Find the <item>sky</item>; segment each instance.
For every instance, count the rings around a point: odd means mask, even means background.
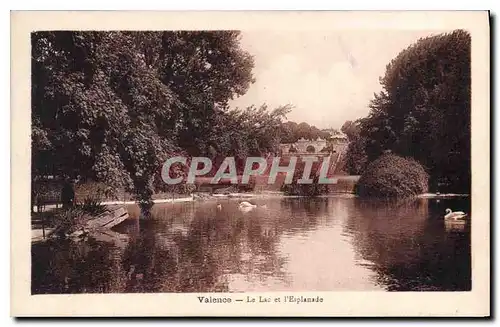
[[[247,93],[231,102],[231,106],[243,108],[252,105],[259,105],[266,103],[271,108],[286,104],[292,104],[294,108],[287,118],[298,123],[303,122],[322,128],[340,128],[345,121],[365,117],[369,111],[369,102],[374,93],[382,90],[378,79],[384,75],[386,65],[401,51],[422,37],[438,34],[446,31],[423,31],[383,30],[377,31],[359,30],[347,31],[305,31],[301,32],[281,31],[242,31],[240,43],[242,47],[254,56],[255,64],[253,72],[256,82],[251,85]]]

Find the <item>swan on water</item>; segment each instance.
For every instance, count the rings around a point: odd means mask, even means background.
[[[222,205],[221,204],[217,204],[217,210],[221,210],[222,209]]]
[[[246,201],[243,201],[239,203],[239,209],[244,212],[247,212],[252,210],[258,207],[259,208],[264,209],[268,208],[266,204],[259,206],[256,205]]]
[[[450,209],[448,208],[445,210],[446,214],[444,217],[445,219],[450,220],[457,220],[466,219],[464,218],[468,215],[467,214],[461,211],[458,211],[454,212]]]
[[[257,207],[257,205],[251,204],[252,203],[246,201],[242,201],[241,203],[240,201],[239,207],[242,208],[253,208]]]
[[[252,204],[246,201],[242,201],[244,202],[240,202],[239,206],[239,210],[245,213],[253,210],[253,209],[257,207],[257,205]]]

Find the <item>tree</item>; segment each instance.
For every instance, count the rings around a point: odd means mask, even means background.
[[[174,92],[182,103],[180,110],[176,111],[170,126],[170,130],[177,128],[180,146],[192,155],[208,155],[210,145],[214,142],[207,137],[213,128],[220,120],[220,114],[228,110],[228,101],[236,96],[243,95],[254,81],[251,71],[254,66],[254,61],[250,54],[242,50],[239,43],[240,31],[230,31],[192,32],[183,31],[179,32],[161,32],[161,51],[155,58],[162,82]]]
[[[358,136],[349,143],[346,153],[345,168],[350,175],[358,175],[362,174],[366,167],[367,163],[367,158],[365,150],[366,145],[365,144],[365,139]]]
[[[298,137],[297,136],[297,128],[298,124],[292,121],[287,121],[289,122],[286,122],[281,125],[280,134],[280,138],[282,143],[294,143],[300,138]]]
[[[301,138],[311,140],[315,140],[318,138],[328,139],[330,136],[329,132],[322,131],[316,127],[308,124],[304,122],[298,124],[292,121],[287,122],[283,123],[280,129],[280,137],[282,143],[293,143],[297,142]]]
[[[349,174],[354,175],[359,175],[363,172],[366,167],[367,163],[367,157],[365,149],[367,140],[360,135],[361,127],[363,120],[359,119],[355,121],[347,121],[342,125],[341,131],[348,137],[349,143],[346,153],[345,158],[345,169]]]
[[[347,137],[350,141],[358,137],[360,132],[360,130],[359,125],[357,121],[355,122],[348,120],[342,125],[341,130]]]
[[[438,180],[446,178],[454,191],[470,192],[470,70],[470,35],[464,30],[456,30],[451,33],[442,34],[421,39],[403,51],[387,65],[385,76],[381,78],[382,92],[376,94],[370,104],[371,112],[363,121],[360,136],[366,140],[366,151],[370,162],[388,149],[400,155],[413,157],[428,169],[431,176],[431,183],[435,186]]]
[[[155,179],[159,177],[162,162],[169,156],[185,153],[195,155],[207,152],[210,139],[205,137],[210,125],[222,114],[229,99],[244,93],[252,81],[253,58],[239,47],[239,31],[205,32],[58,32],[37,32],[32,34],[32,175],[51,174],[103,181],[116,187],[123,186],[135,192],[144,209],[150,208]]]
[[[223,112],[219,115],[206,136],[207,140],[205,141],[210,150],[208,154],[212,159],[217,156],[216,162],[221,162],[227,156],[235,156],[238,171],[242,171],[247,157],[252,156],[265,156],[272,153],[277,153],[279,149],[280,139],[280,129],[283,120],[290,111],[292,107],[288,105],[283,106],[270,110],[266,104],[259,107],[251,106],[243,110],[237,109],[230,110]],[[215,171],[218,165],[214,165]]]

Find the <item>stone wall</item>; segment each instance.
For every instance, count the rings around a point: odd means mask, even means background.
[[[292,144],[280,144],[280,148],[283,154],[290,153],[290,149],[293,148],[297,150],[297,153],[321,153],[319,152],[328,146],[327,141],[320,138],[316,140],[308,140],[301,138],[296,142]]]
[[[298,142],[287,144],[280,144],[280,148],[281,154],[289,154],[291,149],[295,149],[297,154],[314,153],[319,154],[324,148],[331,147],[335,153],[342,153],[346,151],[348,144],[347,140],[342,140],[336,139],[330,142],[329,142],[320,138],[316,140],[306,140],[302,138],[297,141]]]

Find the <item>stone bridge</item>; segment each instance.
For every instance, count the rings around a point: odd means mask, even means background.
[[[297,154],[312,153],[319,153],[323,150],[327,148],[328,145],[326,140],[319,138],[315,140],[307,140],[301,137],[297,142],[290,144],[281,144],[280,147],[282,154],[297,153]]]
[[[281,154],[298,154],[296,155],[305,154],[319,154],[323,153],[328,152],[327,149],[330,148],[330,152],[337,153],[343,153],[347,148],[348,142],[343,140],[337,140],[329,141],[319,138],[315,140],[309,140],[302,138],[297,141],[298,142],[286,144],[280,144],[280,150]]]

